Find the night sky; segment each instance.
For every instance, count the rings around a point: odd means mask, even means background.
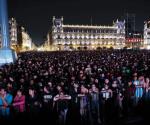
[[[120,18],[125,14],[123,13],[135,13],[136,15],[136,27],[139,31],[143,29],[143,22],[146,20],[150,19],[150,1],[148,0],[8,0],[9,17],[14,17],[16,18],[18,23],[26,28],[35,43],[42,43],[44,40],[48,31],[50,30],[52,22],[52,17],[55,16],[64,16],[64,23],[67,24],[90,24],[91,22],[91,16],[93,20],[93,24],[101,25],[105,24],[106,25],[111,25],[113,20],[117,20],[115,19]]]

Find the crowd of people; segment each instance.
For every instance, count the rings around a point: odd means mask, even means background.
[[[116,121],[121,118],[126,117],[130,114],[134,113],[141,112],[141,109],[148,112],[150,101],[150,51],[142,50],[101,50],[95,51],[50,52],[26,52],[18,54],[18,60],[14,64],[6,65],[0,67],[0,120],[13,118],[14,119],[25,118],[38,120],[42,118],[47,119],[48,121],[57,125],[75,124],[77,123],[83,125],[88,125],[109,124],[112,120]]]

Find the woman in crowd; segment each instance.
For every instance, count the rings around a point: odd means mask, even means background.
[[[24,96],[22,90],[19,89],[17,92],[17,93],[13,101],[13,106],[16,112],[23,113],[25,110],[25,94]]]

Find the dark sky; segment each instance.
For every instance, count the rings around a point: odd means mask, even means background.
[[[36,43],[42,43],[44,38],[51,27],[52,19],[53,16],[64,16],[64,23],[67,24],[90,24],[90,17],[92,16],[93,20],[93,24],[103,25],[103,24],[107,25],[112,24],[112,21],[124,15],[124,13],[135,13],[136,15],[136,28],[142,30],[143,26],[143,22],[148,19],[150,19],[150,1],[148,0],[8,0],[8,4],[9,14],[10,17],[14,17],[16,18],[18,23],[21,25],[25,26],[25,27],[33,39]]]

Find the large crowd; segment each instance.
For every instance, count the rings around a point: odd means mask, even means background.
[[[13,119],[22,119],[26,118],[31,120],[35,119],[37,120],[45,118],[49,123],[53,123],[57,125],[75,124],[88,125],[109,124],[113,119],[116,123],[120,119],[129,115],[134,114],[141,113],[141,110],[149,112],[150,106],[150,56],[150,51],[142,50],[101,50],[97,51],[92,51],[46,52],[26,52],[18,54],[18,59],[14,64],[6,65],[0,67],[0,120]]]

